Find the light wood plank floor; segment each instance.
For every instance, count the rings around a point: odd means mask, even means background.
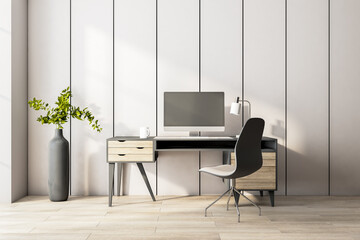
[[[258,216],[257,209],[243,199],[240,201],[241,209],[241,222],[237,223],[236,211],[233,205],[226,212],[226,197],[212,207],[208,213],[208,217],[204,217],[204,208],[217,196],[201,196],[179,197],[164,196],[158,197],[158,201],[152,202],[149,196],[131,196],[113,197],[114,207],[107,207],[107,197],[70,197],[69,201],[56,203],[48,201],[48,197],[28,196],[13,204],[0,205],[0,239],[6,239],[75,240],[159,239],[219,239],[223,240],[238,239],[323,239],[360,240],[360,197],[302,197],[298,196],[276,197],[276,207],[270,207],[268,197],[250,197],[262,206],[262,216]]]

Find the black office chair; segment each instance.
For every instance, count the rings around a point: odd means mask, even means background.
[[[259,209],[259,216],[261,216],[261,208],[248,198],[244,195],[242,191],[238,191],[235,187],[235,179],[247,176],[253,173],[262,167],[263,162],[261,150],[261,141],[265,123],[263,119],[259,118],[250,118],[245,124],[236,143],[234,151],[235,153],[235,165],[223,165],[212,167],[206,167],[199,170],[201,172],[208,173],[218,177],[232,180],[232,184],[230,188],[212,203],[205,209],[205,216],[207,216],[207,210],[227,193],[230,192],[229,197],[227,204],[227,210],[229,201],[232,193],[235,197],[236,193],[244,197]],[[238,216],[238,222],[240,222],[240,214],[238,206],[238,203],[235,199],[235,204]]]

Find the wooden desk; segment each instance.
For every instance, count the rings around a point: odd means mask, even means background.
[[[144,181],[154,202],[155,198],[144,169],[142,163],[147,162],[153,162],[157,160],[158,153],[162,151],[223,151],[223,160],[224,164],[230,164],[232,159],[234,159],[233,152],[237,139],[234,137],[221,138],[223,137],[188,137],[164,137],[141,139],[137,137],[114,137],[107,140],[107,161],[109,164],[109,206],[112,206],[112,201],[114,181],[114,173],[115,163],[129,163],[136,163],[143,177]],[[262,196],[263,191],[268,191],[270,196],[271,205],[274,206],[274,193],[277,189],[277,140],[273,138],[263,137],[262,142],[263,159],[264,161],[263,167],[253,174],[247,177],[236,180],[236,186],[239,190],[256,191],[260,191]]]

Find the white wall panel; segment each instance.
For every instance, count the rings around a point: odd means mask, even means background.
[[[115,103],[115,136],[139,136],[139,128],[145,126],[150,128],[151,135],[156,135],[156,2],[145,0],[120,0],[115,2]],[[125,194],[147,194],[147,190],[136,164],[125,164],[124,169],[123,185]],[[155,163],[148,163],[143,165],[146,171],[151,185],[155,192],[156,168]]]
[[[273,137],[278,139],[278,189],[277,194],[284,194],[285,190],[285,155],[284,151],[285,137],[285,5],[283,0],[246,0],[244,7],[245,11],[244,28],[244,51],[245,55],[244,78],[244,98],[250,101],[252,108],[252,117],[262,117],[265,121],[264,136]]]
[[[17,200],[27,195],[28,189],[28,153],[27,148],[28,144],[27,137],[27,112],[28,108],[27,101],[28,87],[27,50],[28,17],[27,19],[28,4],[27,0],[13,0],[12,3],[12,47],[11,45],[12,57],[11,61],[12,67],[12,88],[11,92],[12,98],[11,102],[12,106],[12,112],[11,114],[12,122],[11,126],[12,132],[12,201]],[[22,148],[22,152],[18,150]]]
[[[158,135],[187,135],[187,132],[165,132],[163,128],[163,95],[165,91],[198,91],[199,81],[199,11],[197,0],[159,0],[158,3]],[[158,192],[160,195],[171,194],[198,194],[198,156],[197,152],[180,153],[172,152],[170,153],[160,153],[158,161],[158,176],[159,180],[158,185]],[[186,172],[186,177],[183,176]]]
[[[359,107],[360,97],[359,93],[360,85],[360,70],[359,66],[360,62],[360,1],[354,0],[331,0],[331,7],[331,89],[331,111],[331,143],[330,147],[331,151],[331,195],[360,195],[360,190],[359,186],[360,178],[359,171],[360,167],[359,156],[359,136],[360,128],[359,124],[360,116]]]
[[[288,0],[288,7],[288,120],[288,194],[293,195],[313,194],[318,195],[324,195],[328,194],[328,0]]]
[[[105,161],[105,139],[113,135],[113,125],[116,135],[138,135],[139,127],[150,126],[151,135],[186,136],[188,132],[165,132],[163,128],[163,92],[168,91],[225,91],[226,129],[223,133],[201,133],[205,135],[233,135],[239,132],[242,117],[228,115],[229,107],[236,96],[241,96],[241,37],[242,1],[230,0],[201,0],[201,49],[199,49],[199,0],[158,0],[158,50],[156,46],[156,1],[138,0],[78,0],[66,1],[44,0],[30,0],[28,4],[28,98],[38,97],[53,105],[60,91],[70,85],[70,2],[72,2],[72,83],[73,105],[88,106],[99,120],[104,129],[101,134],[94,132],[86,122],[72,121],[72,194],[107,194],[107,165]],[[328,0],[287,0],[288,73],[287,77],[288,161],[288,194],[327,194],[329,185],[328,178],[328,129],[328,90]],[[357,112],[359,81],[360,32],[359,17],[360,3],[356,0],[331,0],[331,27],[330,148],[330,186],[331,194],[360,194],[356,184],[359,180],[356,141],[360,116]],[[266,123],[264,135],[278,138],[279,143],[279,194],[285,193],[285,156],[284,152],[285,120],[285,0],[245,0],[245,52],[245,96],[252,104],[252,116],[264,117]],[[198,152],[168,152],[159,154],[158,165],[158,194],[198,194]],[[35,120],[40,113],[29,109],[28,119],[28,193],[34,195],[46,195],[48,176],[48,144],[54,134],[55,126],[42,125]],[[149,194],[135,164],[129,164],[124,167],[124,194]],[[204,174],[201,181],[202,194],[218,194],[225,188],[221,180]],[[222,164],[221,152],[201,152],[201,167]],[[156,164],[144,164],[154,192],[156,181]],[[7,47],[9,32],[4,19],[1,23],[0,41]],[[5,106],[10,99],[3,83],[1,103]],[[64,129],[65,137],[70,141],[70,127],[67,123]],[[199,50],[201,50],[201,65],[199,70]],[[2,69],[6,69],[7,63],[3,61]],[[156,69],[156,50],[159,63]],[[1,164],[3,168],[9,167],[6,162]],[[7,54],[8,48],[1,52]]]
[[[242,32],[242,10],[241,1],[233,0],[217,1],[219,0],[202,0],[201,5],[201,91],[223,91],[225,94],[225,132],[204,132],[203,135],[235,135],[239,133],[241,128],[241,116],[230,115],[230,106],[237,96],[241,97],[241,66],[242,54],[241,50]],[[201,173],[201,194],[217,194],[225,191],[227,187],[221,179],[208,174]],[[218,165],[222,164],[222,152],[207,152],[205,151],[201,153],[201,167]]]
[[[113,129],[113,61],[113,14],[113,1],[109,0],[72,0],[72,76],[71,80],[73,96],[72,99],[72,104],[76,106],[89,107],[89,109],[99,121],[103,131],[100,133],[94,131],[88,123],[76,120],[72,120],[71,124],[72,132],[71,154],[72,164],[72,194],[77,195],[103,195],[107,194],[108,185],[106,157],[106,139],[112,137]]]
[[[2,140],[0,146],[0,151],[2,155],[0,162],[0,180],[1,184],[0,193],[0,202],[11,203],[11,130],[11,0],[0,1],[0,50],[1,54],[0,57],[0,107],[2,110],[3,116],[0,120],[1,132]]]
[[[150,128],[151,135],[156,135],[156,41],[156,5],[155,1],[141,0],[120,0],[115,2],[115,103],[115,131],[116,135],[131,136],[138,136],[140,127],[146,126]]]
[[[28,2],[28,49],[28,98],[36,97],[42,99],[52,105],[54,104],[60,91],[70,85],[70,5],[69,1],[44,0],[33,0]],[[43,125],[36,121],[40,113],[33,110],[29,110],[28,115],[28,184],[29,182],[28,191],[29,195],[47,195],[48,169],[48,143],[53,138],[55,126]],[[69,141],[69,124],[64,124],[64,135]]]

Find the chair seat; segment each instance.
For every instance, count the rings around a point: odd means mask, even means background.
[[[205,167],[200,169],[200,170],[198,171],[207,173],[220,177],[226,177],[232,174],[235,170],[235,166],[233,165],[218,165],[220,166],[209,167]]]

